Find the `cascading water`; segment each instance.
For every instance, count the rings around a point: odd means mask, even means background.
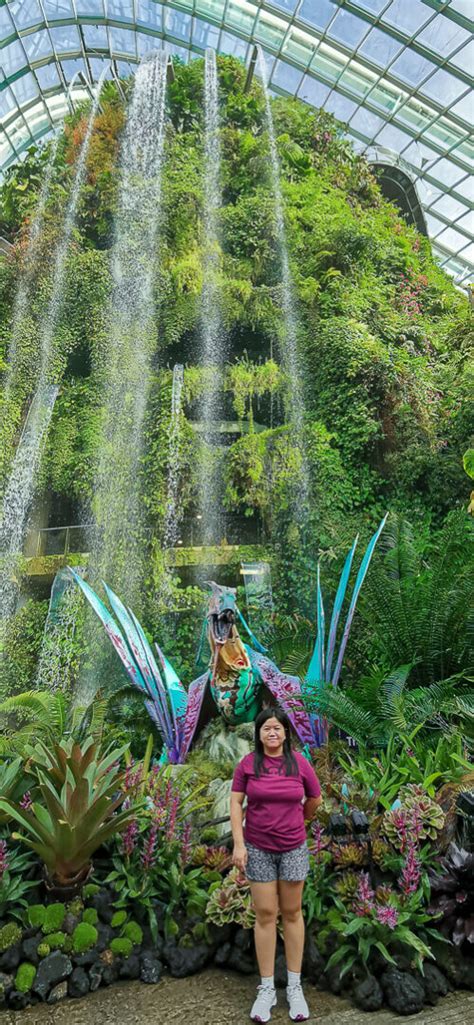
[[[304,452],[303,430],[304,426],[304,407],[302,379],[297,340],[298,326],[288,252],[284,219],[284,210],[280,179],[280,166],[275,136],[273,117],[267,83],[267,72],[264,55],[259,46],[258,51],[258,64],[264,92],[266,120],[269,141],[271,182],[274,201],[274,213],[281,272],[282,310],[284,323],[281,349],[282,363],[291,386],[291,394],[288,398],[288,410],[295,435],[295,439],[301,454],[301,465],[299,493],[295,505],[295,511],[303,511],[303,504],[309,495],[309,481],[308,468]]]
[[[180,364],[176,364],[173,369],[171,413],[171,420],[169,444],[167,490],[167,501],[164,532],[164,548],[174,548],[178,539],[179,521],[178,505],[179,453],[179,445],[181,402],[182,391],[184,380],[184,367]]]
[[[74,640],[77,629],[77,623],[80,615],[81,599],[80,592],[67,569],[62,569],[56,575],[51,592],[49,607],[44,632],[35,686],[39,690],[63,691],[68,694],[72,688],[72,679],[75,668]]]
[[[132,607],[137,607],[142,577],[141,569],[146,549],[140,497],[140,477],[143,448],[143,426],[149,391],[151,360],[155,350],[157,332],[153,289],[156,271],[155,254],[159,252],[158,233],[160,219],[162,170],[165,129],[165,104],[167,59],[164,52],[143,60],[135,75],[134,88],[121,148],[118,208],[115,220],[115,235],[111,258],[112,287],[110,301],[107,356],[104,374],[104,417],[102,438],[96,471],[92,507],[95,524],[91,539],[89,573],[92,583],[104,578]]]
[[[220,415],[220,400],[223,372],[226,356],[226,341],[221,319],[220,292],[218,279],[220,262],[219,243],[219,214],[222,203],[221,180],[221,152],[217,70],[215,52],[211,49],[206,49],[205,61],[204,214],[203,218],[204,236],[204,248],[203,287],[201,299],[201,345],[200,364],[207,372],[202,407],[203,464],[200,468],[199,508],[203,527],[203,539],[205,543],[219,543],[224,526],[222,514],[222,466],[221,450],[215,443],[217,425]]]
[[[84,178],[86,160],[95,117],[97,112],[105,70],[98,82],[76,168],[70,196],[66,210],[61,240],[56,252],[53,268],[50,300],[41,325],[40,336],[39,369],[35,394],[30,407],[27,419],[15,456],[5,491],[0,522],[0,621],[6,621],[14,610],[18,594],[19,579],[18,560],[22,550],[27,528],[29,514],[35,491],[43,441],[46,436],[59,387],[54,382],[53,353],[55,332],[62,308],[66,275],[68,252],[75,220],[78,201]]]

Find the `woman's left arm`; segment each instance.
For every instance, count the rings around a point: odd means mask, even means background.
[[[318,807],[320,807],[323,802],[322,796],[317,797],[308,797],[305,801],[303,806],[304,820],[307,821],[311,821],[313,818]]]

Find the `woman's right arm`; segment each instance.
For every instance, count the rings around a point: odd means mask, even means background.
[[[230,815],[234,846],[232,860],[233,864],[238,867],[240,871],[244,871],[247,863],[248,855],[244,840],[243,831],[243,820],[244,816],[243,809],[243,802],[246,795],[242,792],[238,792],[232,791],[230,799]]]

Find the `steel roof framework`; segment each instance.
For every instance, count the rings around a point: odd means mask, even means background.
[[[370,160],[399,166],[414,182],[437,259],[461,283],[469,280],[474,266],[474,219],[471,180],[474,146],[470,132],[473,108],[470,67],[474,64],[473,23],[469,20],[470,0],[211,0],[0,0],[0,168],[6,169],[32,143],[53,130],[72,102],[88,95],[82,83],[67,87],[79,69],[91,84],[97,80],[106,60],[111,62],[110,76],[129,75],[146,51],[159,46],[186,59],[204,54],[207,46],[248,60],[254,44],[260,44],[266,57],[270,88],[277,93],[297,96],[306,102],[330,110],[345,123],[353,142]]]

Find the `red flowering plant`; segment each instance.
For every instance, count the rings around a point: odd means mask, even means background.
[[[138,904],[149,924],[152,935],[156,940],[159,918],[163,919],[166,935],[172,935],[176,928],[176,917],[178,909],[184,910],[188,916],[203,914],[208,891],[203,884],[205,868],[193,868],[192,822],[198,810],[207,803],[201,796],[201,788],[190,785],[190,773],[184,768],[178,778],[174,778],[169,767],[154,766],[148,771],[144,763],[130,763],[125,775],[126,807],[135,813],[112,854],[112,868],[105,880],[115,891],[114,906],[118,909],[128,909]]]

